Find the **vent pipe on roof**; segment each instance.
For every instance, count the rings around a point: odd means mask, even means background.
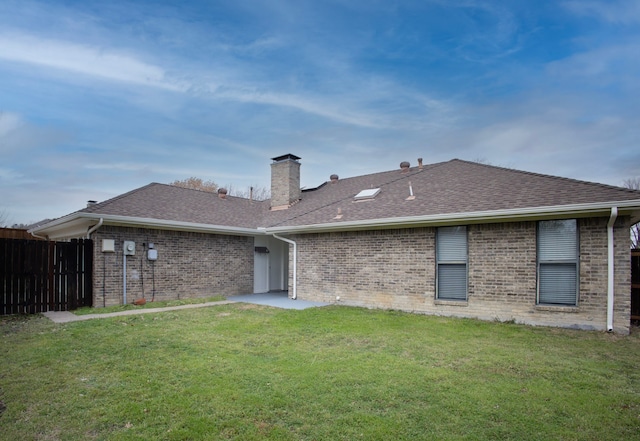
[[[419,158],[417,159],[418,163],[418,167],[421,171],[423,168],[423,158]]]
[[[408,172],[410,167],[410,163],[408,161],[404,161],[400,163],[400,167],[403,174],[404,173]]]
[[[223,188],[219,188],[217,192],[219,198],[222,199],[226,199],[227,193],[228,193],[227,189]]]
[[[330,177],[331,184],[332,183],[337,183],[339,179],[339,176],[336,174],[332,174]]]

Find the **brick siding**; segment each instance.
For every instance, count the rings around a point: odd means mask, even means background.
[[[579,269],[580,275],[578,307],[536,305],[537,289],[536,222],[522,222],[468,225],[468,300],[464,302],[444,301],[435,299],[435,228],[423,228],[297,235],[291,237],[298,243],[298,295],[301,299],[335,302],[351,305],[410,311],[438,315],[479,318],[485,320],[512,321],[526,324],[600,330],[606,330],[607,288],[607,218],[578,220],[580,247]],[[614,331],[628,334],[630,319],[630,269],[628,239],[629,218],[622,217],[617,220],[615,231],[615,278]]]
[[[92,235],[95,242],[94,251],[94,306],[99,307],[123,304],[123,241],[135,241],[136,247],[134,256],[127,256],[127,303],[132,303],[135,299],[145,297],[149,302],[152,298],[154,281],[155,283],[155,300],[172,300],[186,298],[253,293],[253,237],[244,237],[136,228],[130,228],[103,226]],[[115,239],[115,253],[102,253],[102,239]],[[158,259],[154,263],[147,259],[148,243],[153,243],[158,252]]]

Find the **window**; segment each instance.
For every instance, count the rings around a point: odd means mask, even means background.
[[[538,260],[538,304],[564,305],[576,305],[578,294],[578,236],[577,223],[575,219],[565,220],[543,221],[538,222],[538,244],[537,248]]]
[[[467,233],[465,225],[457,227],[446,227],[438,228],[436,237],[437,283],[436,291],[438,299],[467,301]]]

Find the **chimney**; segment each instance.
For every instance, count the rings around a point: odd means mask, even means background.
[[[221,199],[226,199],[227,193],[228,193],[227,189],[223,188],[219,188],[217,191],[218,197]]]
[[[400,163],[400,167],[403,174],[404,173],[408,172],[410,167],[410,163],[408,161],[404,161]]]
[[[338,182],[339,178],[340,177],[336,174],[332,174],[330,177],[330,182],[334,184]]]
[[[300,162],[297,161],[301,158],[291,154],[287,154],[281,156],[272,158],[273,162],[271,165],[271,209],[276,210],[289,208],[289,206],[299,200],[301,196],[300,181]]]

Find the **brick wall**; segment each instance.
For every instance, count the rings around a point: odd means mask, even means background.
[[[271,207],[287,206],[298,200],[301,194],[300,185],[300,162],[289,159],[282,161],[271,163]]]
[[[121,227],[103,226],[92,235],[95,242],[94,251],[94,306],[98,307],[123,304],[123,240],[136,241],[135,256],[127,256],[127,303],[144,296],[150,302],[155,281],[155,300],[171,300],[184,298],[253,293],[253,237],[245,237]],[[102,239],[115,239],[115,253],[102,253]],[[158,259],[153,263],[147,259],[148,243],[153,243],[158,252]]]
[[[340,296],[339,304],[396,309],[438,315],[480,318],[485,320],[514,321],[528,324],[602,330],[606,328],[607,278],[607,218],[579,219],[580,257],[580,282],[579,303],[577,307],[537,306],[536,222],[468,225],[468,302],[442,301],[435,299],[435,228],[424,228],[298,235],[292,238],[298,242],[298,297],[303,299],[333,302]],[[615,230],[615,289],[616,295],[614,325],[616,332],[628,333],[630,308],[630,270],[628,240],[629,218],[619,218]]]

